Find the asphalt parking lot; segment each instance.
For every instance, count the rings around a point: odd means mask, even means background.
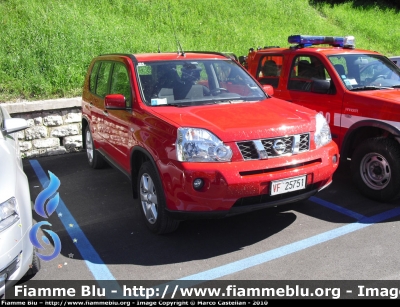
[[[110,167],[95,171],[87,165],[85,152],[72,154],[30,159],[24,159],[24,169],[29,179],[32,202],[43,189],[51,171],[60,181],[59,193],[60,201],[56,211],[48,219],[52,229],[61,239],[62,246],[61,253],[52,261],[42,261],[42,269],[31,279],[34,280],[225,280],[400,280],[399,236],[400,224],[400,207],[397,203],[385,204],[375,202],[360,195],[351,182],[348,169],[343,164],[335,174],[333,184],[307,201],[267,209],[223,219],[187,221],[182,222],[178,230],[170,235],[157,236],[149,232],[139,217],[137,206],[133,201],[130,183],[124,175]],[[35,220],[40,222],[44,218],[34,213]]]

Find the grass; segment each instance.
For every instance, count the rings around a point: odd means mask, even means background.
[[[357,48],[376,50],[388,56],[400,55],[400,21],[398,8],[367,1],[247,0],[94,0],[90,1],[82,0],[59,1],[53,0],[0,0],[0,23],[2,31],[0,38],[0,102],[16,101],[20,99],[33,100],[50,98],[79,96],[87,67],[91,59],[98,54],[115,52],[126,53],[157,52],[158,48],[162,51],[177,51],[176,38],[179,40],[184,50],[231,51],[238,55],[245,55],[250,47],[270,45],[288,46],[287,37],[292,34],[310,34],[332,36],[355,35]]]

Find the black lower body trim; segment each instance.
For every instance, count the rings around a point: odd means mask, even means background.
[[[303,193],[289,197],[278,199],[270,200],[266,202],[262,202],[258,203],[243,205],[232,206],[231,210],[223,211],[203,211],[199,212],[193,211],[194,212],[184,211],[177,211],[167,210],[168,214],[173,218],[177,220],[209,219],[217,219],[258,210],[296,202],[306,200],[317,193],[319,189],[312,189]],[[238,202],[234,203],[237,204]]]

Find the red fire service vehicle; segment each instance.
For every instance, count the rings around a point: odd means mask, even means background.
[[[325,117],[313,110],[271,97],[265,93],[271,86],[261,87],[236,60],[221,53],[182,51],[178,53],[130,54],[113,54],[97,56],[90,64],[83,88],[82,107],[82,127],[89,166],[99,168],[107,161],[128,176],[132,183],[134,198],[138,200],[141,214],[145,223],[150,230],[159,234],[173,231],[178,227],[179,221],[192,218],[215,218],[307,199],[331,183],[333,174],[338,166],[339,154],[337,145],[332,141],[330,130]]]
[[[365,196],[382,202],[391,201],[400,198],[400,68],[386,57],[374,51],[355,49],[354,37],[334,37],[299,35],[293,35],[288,38],[289,44],[294,44],[288,48],[268,47],[249,50],[248,56],[239,58],[241,63],[261,84],[270,84],[275,89],[272,96],[313,109],[324,115],[330,126],[333,140],[338,144],[342,163],[350,160],[351,175],[356,185]]]

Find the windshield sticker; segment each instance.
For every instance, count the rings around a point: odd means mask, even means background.
[[[158,98],[154,99],[155,98],[151,99],[151,105],[166,105],[167,103],[167,98]]]
[[[138,66],[146,66],[146,64],[142,62],[138,63]]]

